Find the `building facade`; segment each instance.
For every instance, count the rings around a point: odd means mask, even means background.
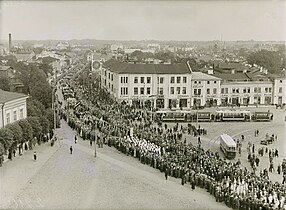
[[[276,104],[280,106],[284,104],[285,106],[286,102],[286,77],[285,72],[284,74],[276,76],[272,79],[274,79],[274,97],[273,95],[274,104]]]
[[[130,105],[151,107],[156,108],[190,108],[191,100],[191,86],[189,85],[191,81],[191,68],[186,64],[137,64],[120,62],[115,60],[109,60],[102,65],[101,72],[101,84],[110,94],[120,101],[124,101]]]
[[[223,106],[232,105],[245,105],[243,106],[252,105],[269,105],[273,104],[273,99],[272,95],[273,91],[273,83],[270,81],[244,81],[226,81],[221,83],[221,98],[222,104]]]
[[[144,105],[155,108],[182,108],[186,109],[190,108],[203,106],[208,107],[227,106],[270,105],[282,105],[286,103],[286,83],[285,74],[281,75],[270,75],[266,73],[260,72],[253,74],[245,72],[235,73],[220,73],[209,70],[208,74],[200,72],[193,72],[187,63],[185,64],[143,64],[125,63],[114,60],[110,60],[100,65],[101,82],[102,86],[115,98],[126,103],[140,106]]]
[[[27,118],[27,107],[26,100],[28,96],[23,94],[12,92],[4,91],[0,89],[0,128],[1,128],[8,124],[18,121],[18,120]]]
[[[194,72],[192,73],[192,77],[191,86],[193,91],[191,97],[191,105],[192,107],[205,106],[209,107],[214,106],[219,106],[221,103],[220,89],[221,83],[221,79],[217,77],[200,72]]]

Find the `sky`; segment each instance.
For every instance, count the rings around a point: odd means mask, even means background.
[[[0,0],[0,39],[4,40],[8,40],[8,33],[11,33],[14,40],[37,40],[54,39],[59,40],[82,39],[113,40],[160,40],[197,41],[220,40],[227,41],[244,40],[271,41],[286,41],[286,1],[282,0],[262,0],[258,1],[246,0],[229,0],[175,1],[123,1],[119,0],[115,1],[79,1],[12,1]]]

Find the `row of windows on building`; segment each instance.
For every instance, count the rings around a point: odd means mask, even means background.
[[[176,91],[176,94],[187,94],[187,88],[185,87],[175,87],[170,87],[170,94],[175,94],[175,89]],[[145,95],[145,88],[143,87],[137,88],[139,87],[134,87],[134,95]],[[128,87],[121,87],[121,95],[128,95]],[[164,88],[162,87],[158,87],[157,90],[157,94],[162,95],[164,95]],[[148,87],[146,89],[146,95],[150,95],[151,93],[151,89],[152,88]]]
[[[139,78],[141,84],[145,84],[145,78],[146,78],[146,83],[149,84],[151,83],[151,77],[139,77],[134,77],[134,82],[135,84],[139,83]],[[170,83],[173,84],[175,83],[175,80],[177,84],[180,84],[182,79],[182,83],[187,83],[187,77],[178,77],[180,76],[176,77],[176,81],[174,76],[170,78]],[[159,84],[163,84],[165,80],[165,78],[163,77],[158,77],[157,79],[157,83]],[[128,77],[121,77],[120,80],[122,84],[124,84],[128,83]]]
[[[10,113],[6,113],[6,124],[12,123],[11,122],[11,118]],[[18,120],[17,115],[17,111],[15,111],[17,110],[13,111],[13,122],[17,121]],[[24,111],[22,107],[20,110],[20,118],[18,119],[23,119],[24,117]]]
[[[254,93],[261,93],[262,89],[261,87],[254,87],[253,90]],[[251,92],[251,88],[249,86],[248,88],[244,88],[241,90],[243,94],[244,93],[249,93]],[[229,90],[228,92],[229,88],[221,88],[221,94],[228,94],[229,92]],[[270,93],[272,92],[272,88],[270,87],[265,87],[264,92],[266,93]],[[240,88],[232,88],[231,91],[232,89],[232,93],[240,93]],[[282,93],[282,89],[281,87],[281,91]],[[279,90],[280,92],[280,89]]]
[[[170,94],[175,94],[175,90],[176,90],[176,94],[187,94],[187,90],[186,87],[170,87]],[[140,94],[143,95],[145,94],[145,88],[143,87],[137,88],[139,87],[134,87],[134,95],[138,95],[140,89]],[[211,89],[209,88],[206,89],[206,94],[217,94],[217,88],[213,88],[211,92]],[[200,95],[202,94],[202,90],[200,89],[196,89],[196,87],[193,91],[194,95]],[[162,95],[164,94],[163,87],[158,87],[157,90],[157,94]],[[229,93],[228,89],[230,88],[221,88],[221,93],[223,94],[227,94]],[[232,88],[232,93],[240,93],[240,89],[238,88]],[[265,89],[265,93],[271,93],[272,89],[271,87],[266,87]],[[250,88],[243,88],[242,93],[250,93]],[[127,95],[129,90],[123,91],[123,88],[121,88],[121,95]],[[147,87],[146,92],[147,96],[151,94],[151,88],[149,87]],[[261,88],[254,88],[254,93],[261,93]],[[113,84],[112,86],[112,92],[113,90]],[[109,87],[110,89],[110,85],[109,83]],[[282,93],[282,89],[281,87],[281,91]],[[123,87],[126,88],[128,87]],[[280,93],[280,88],[279,91]]]

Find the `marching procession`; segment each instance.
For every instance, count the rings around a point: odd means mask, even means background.
[[[191,142],[187,143],[182,134],[186,132],[195,136],[207,133],[207,129],[197,128],[189,123],[187,128],[177,123],[175,126],[169,128],[167,124],[158,123],[158,126],[153,124],[153,116],[143,109],[138,110],[131,106],[125,104],[119,103],[111,98],[109,94],[95,82],[92,87],[83,85],[76,81],[72,83],[66,80],[61,80],[60,85],[66,84],[74,91],[77,102],[75,106],[71,109],[64,107],[60,110],[60,117],[67,121],[69,126],[76,131],[79,136],[84,140],[90,141],[90,146],[94,142],[98,144],[100,149],[104,144],[110,147],[114,147],[119,151],[129,156],[136,158],[143,164],[149,165],[154,168],[165,174],[166,180],[169,176],[181,179],[181,185],[189,184],[193,190],[198,186],[205,189],[216,198],[216,202],[223,202],[229,207],[236,209],[286,209],[285,197],[286,191],[285,183],[286,171],[286,163],[279,167],[284,179],[282,183],[270,181],[266,170],[259,176],[253,171],[241,166],[240,159],[236,162],[230,162],[209,150],[204,149],[200,143],[200,137],[198,137],[198,145],[193,145]],[[254,149],[249,151],[249,161],[253,166],[257,160]],[[269,152],[269,157],[279,152]],[[273,168],[269,168],[270,173]]]

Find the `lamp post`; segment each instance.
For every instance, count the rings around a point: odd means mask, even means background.
[[[95,136],[94,137],[95,140],[94,145],[95,145],[94,148],[94,157],[96,158],[97,157],[96,144],[96,138],[97,138],[95,134],[95,132],[93,132]]]

